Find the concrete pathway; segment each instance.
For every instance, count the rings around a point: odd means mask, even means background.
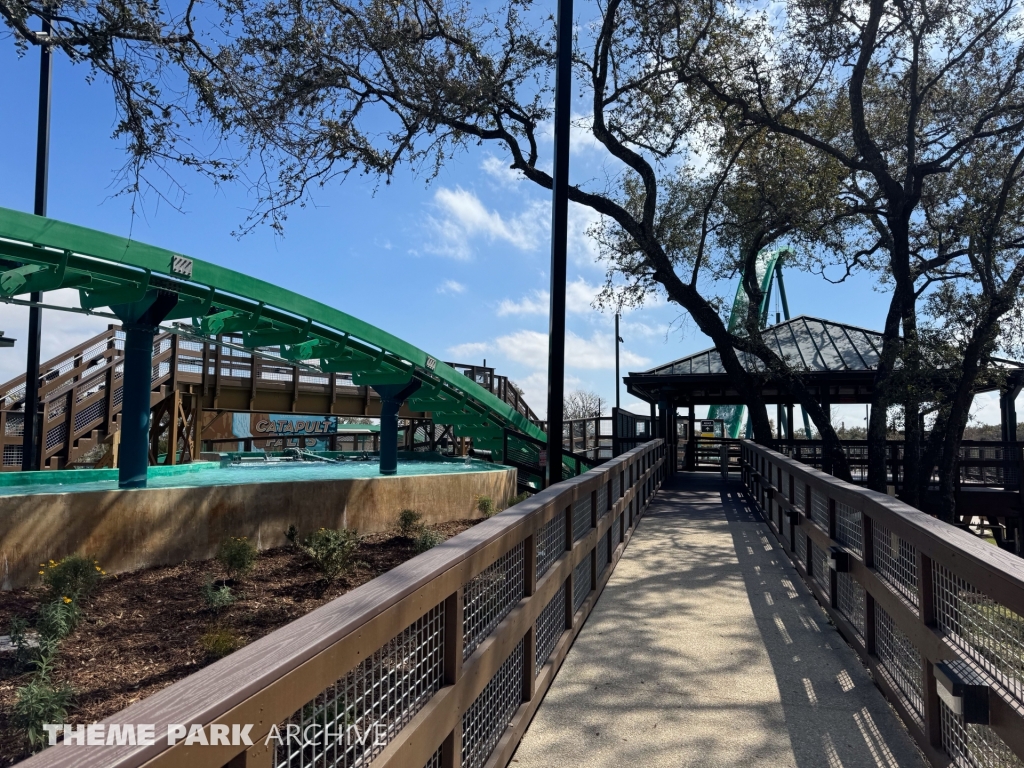
[[[926,763],[853,651],[837,633],[760,521],[746,507],[737,482],[723,483],[716,474],[679,475],[661,490],[565,661],[511,763],[514,768],[639,768],[674,767],[918,768]]]

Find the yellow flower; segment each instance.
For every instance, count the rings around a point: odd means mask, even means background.
[[[41,575],[44,575],[44,571],[39,571],[40,576]]]
[[[98,566],[96,566],[95,569],[100,572],[102,572],[102,569]]]
[[[65,604],[70,604],[72,601],[70,597],[64,596],[62,599]]]
[[[106,572],[103,570],[100,571],[102,575],[106,575]]]

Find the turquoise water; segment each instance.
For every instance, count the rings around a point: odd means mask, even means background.
[[[293,482],[381,477],[377,460],[349,461],[336,464],[320,462],[292,462],[270,463],[257,462],[221,467],[211,464],[211,468],[190,472],[162,475],[150,474],[147,488],[203,487],[276,482]],[[66,470],[68,482],[60,482],[0,487],[0,496],[115,490],[118,488],[116,477],[91,481],[84,480],[83,474],[94,470]],[[442,461],[398,461],[398,474],[394,477],[490,471],[505,469],[498,465],[471,459]]]

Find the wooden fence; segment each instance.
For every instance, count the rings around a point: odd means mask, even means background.
[[[887,496],[846,483],[776,452],[744,440],[742,478],[757,506],[799,573],[848,642],[855,648],[933,765],[971,766],[975,768],[1022,768],[1024,764],[1024,560]]]
[[[664,443],[653,440],[574,479],[559,483],[106,720],[104,724],[154,724],[157,743],[147,746],[53,746],[20,764],[24,768],[121,768],[177,766],[192,768],[276,768],[372,766],[376,768],[504,768],[664,476]],[[231,733],[231,726],[251,724],[252,747],[167,744],[168,724],[202,724],[207,740],[217,733]],[[325,747],[322,737],[327,724],[347,735]],[[265,740],[276,727],[285,738],[290,726],[296,741]]]

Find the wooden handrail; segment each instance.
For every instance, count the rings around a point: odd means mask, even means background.
[[[444,605],[444,682],[372,762],[375,767],[423,766],[440,748],[443,766],[456,766],[461,742],[462,713],[467,711],[519,644],[525,644],[522,678],[513,682],[522,701],[491,758],[491,765],[505,765],[570,646],[663,478],[663,442],[654,440],[579,477],[559,483],[266,636],[218,662],[123,710],[104,723],[155,724],[158,743],[152,746],[54,746],[20,764],[25,768],[127,768],[165,766],[212,768],[274,765],[273,756],[263,746],[264,736],[426,614]],[[523,547],[523,592],[512,608],[464,661],[462,657],[462,589],[499,560]],[[167,745],[166,725],[175,724],[253,724],[253,747]],[[564,587],[566,625],[545,665],[536,676],[532,661],[536,642],[535,623]],[[538,579],[538,541],[552,529],[566,547]],[[586,562],[587,597],[575,611],[574,578]],[[591,518],[589,532],[572,542],[574,510]]]
[[[747,440],[743,445],[742,477],[756,505],[804,580],[849,642],[871,668],[878,683],[934,766],[946,766],[950,757],[968,759],[969,755],[946,755],[943,744],[956,744],[968,750],[970,739],[945,738],[943,731],[964,726],[955,714],[942,716],[935,666],[949,661],[988,684],[989,723],[971,726],[988,729],[995,746],[1024,760],[1024,560],[889,496],[845,482]],[[882,641],[876,619],[882,615],[913,647],[921,668],[920,680],[910,681],[922,700],[918,702],[897,683],[888,665],[891,646]],[[819,582],[820,554],[834,551],[849,560],[849,571],[834,570]],[[990,631],[994,634],[995,652],[976,637]],[[879,540],[886,552],[876,551],[875,530],[896,538]],[[917,601],[909,601],[905,578],[912,586]],[[906,574],[893,576],[896,558]],[[958,631],[949,624],[963,621],[966,627]],[[1016,662],[1000,658],[999,654],[1010,654]]]

